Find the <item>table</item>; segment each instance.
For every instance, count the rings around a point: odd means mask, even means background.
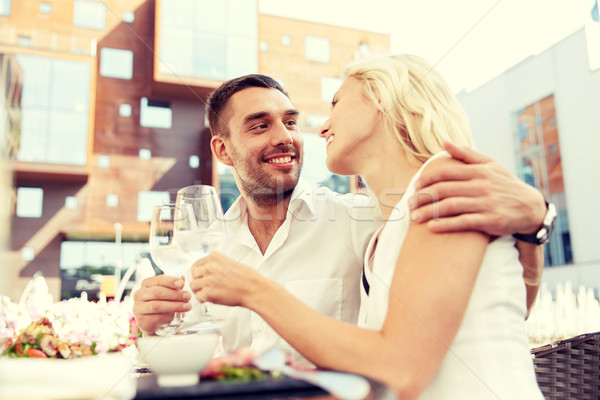
[[[144,374],[139,377],[135,400],[157,400],[161,399],[176,400],[209,399],[217,399],[221,400],[228,399],[296,399],[331,400],[336,399],[320,388],[306,382],[286,377],[264,379],[247,382],[236,382],[202,381],[198,384],[193,386],[167,387],[158,386],[156,376],[152,374]],[[390,390],[379,382],[369,379],[372,390],[369,400],[390,400],[396,398]]]

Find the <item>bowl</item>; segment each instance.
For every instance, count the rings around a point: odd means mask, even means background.
[[[141,337],[137,341],[137,345],[140,359],[147,364],[151,371],[157,374],[157,381],[160,386],[181,386],[194,385],[199,382],[200,373],[213,357],[218,341],[218,334],[212,333],[194,333],[182,335],[154,336]]]

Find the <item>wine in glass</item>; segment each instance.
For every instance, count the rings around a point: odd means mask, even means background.
[[[176,243],[183,251],[191,257],[192,262],[207,255],[213,251],[222,249],[225,239],[225,227],[223,213],[219,197],[214,187],[207,185],[192,185],[180,189],[177,193],[176,204],[186,215],[188,220],[181,229],[177,229]],[[200,323],[204,326],[211,326],[222,325],[225,321],[216,319],[211,316],[206,302],[201,302],[202,314]]]
[[[189,217],[186,212],[175,204],[154,206],[151,220],[149,242],[150,252],[153,260],[165,274],[173,276],[180,276],[184,274],[190,266],[191,261],[190,255],[179,247],[176,238],[179,234],[179,230],[186,231],[186,226],[189,226]],[[156,334],[163,335],[176,332],[183,323],[183,313],[177,312],[171,322],[164,324],[156,330]]]

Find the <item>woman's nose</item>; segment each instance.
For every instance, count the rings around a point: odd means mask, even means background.
[[[328,119],[319,127],[318,131],[318,135],[323,138],[326,139],[326,135],[328,131],[330,128],[330,120]]]

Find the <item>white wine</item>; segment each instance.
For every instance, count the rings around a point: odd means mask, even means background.
[[[174,276],[183,275],[191,264],[189,256],[176,246],[172,245],[173,246],[164,246],[151,249],[151,254],[153,259],[158,266],[165,274]]]
[[[194,260],[194,261],[207,255],[211,252],[222,248],[225,240],[225,232],[207,230],[205,231],[191,231],[177,231],[174,237],[173,241],[176,246]]]

